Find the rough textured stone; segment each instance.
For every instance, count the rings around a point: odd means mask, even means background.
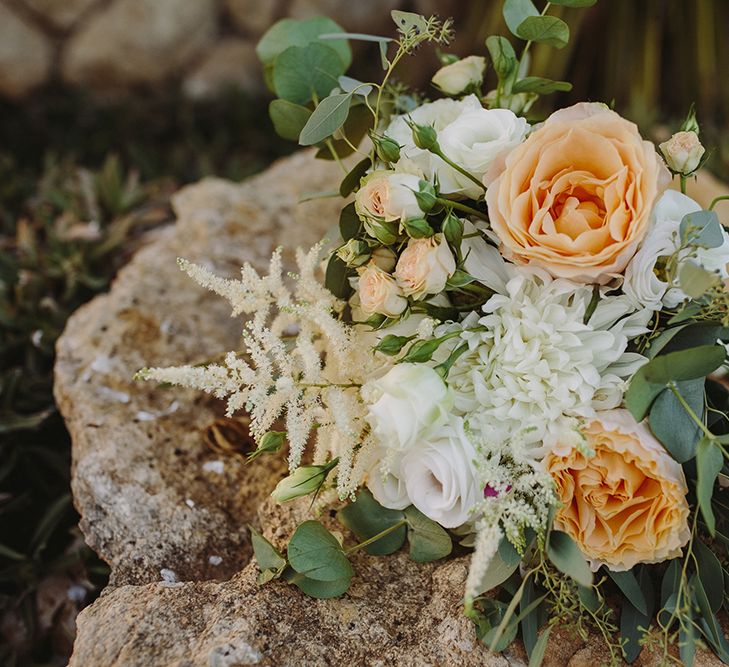
[[[0,93],[13,97],[21,97],[45,82],[51,69],[52,47],[44,35],[0,0]]]
[[[264,2],[257,0],[225,0],[225,7],[235,26],[245,33],[254,36],[259,36],[270,27],[278,16],[282,4],[282,0],[268,0]]]
[[[188,96],[196,99],[214,97],[227,88],[233,87],[252,93],[262,93],[263,85],[260,67],[260,63],[255,52],[255,45],[251,42],[236,38],[225,38],[215,45],[190,75],[184,80],[184,91]]]
[[[278,163],[266,173],[239,185],[211,179],[183,189],[174,200],[178,224],[157,234],[120,274],[108,295],[99,297],[75,313],[58,345],[56,396],[74,441],[73,491],[87,541],[112,565],[112,586],[77,618],[78,634],[70,667],[289,665],[525,666],[527,662],[523,648],[515,644],[504,656],[489,655],[461,610],[461,600],[468,564],[467,556],[429,565],[414,564],[402,553],[380,559],[358,551],[353,558],[356,572],[351,589],[340,599],[317,602],[281,581],[258,587],[245,525],[255,524],[281,549],[299,521],[314,514],[305,500],[278,507],[267,494],[284,471],[269,458],[247,467],[236,459],[211,452],[204,443],[202,431],[218,416],[220,406],[193,393],[134,383],[131,375],[142,365],[199,362],[235,346],[241,328],[222,301],[191,283],[174,265],[178,255],[208,264],[222,274],[233,275],[246,259],[263,269],[274,246],[309,245],[325,233],[338,214],[339,200],[323,199],[295,205],[301,192],[331,190],[341,176],[335,165],[312,161],[312,153],[301,153]],[[586,642],[565,628],[555,628],[547,652],[544,667],[580,667],[604,663],[607,654],[598,636]],[[696,664],[703,667],[720,664],[711,653],[700,651]],[[634,665],[656,667],[661,661],[645,652]],[[329,511],[318,518],[341,530]]]
[[[72,36],[65,49],[62,65],[62,74],[66,82],[89,85],[101,89],[130,86],[136,84],[154,84],[173,74],[186,64],[212,40],[215,28],[216,14],[215,0],[118,0],[96,14]]]
[[[34,11],[50,24],[59,29],[70,29],[90,7],[99,2],[99,0],[22,0],[24,4]]]

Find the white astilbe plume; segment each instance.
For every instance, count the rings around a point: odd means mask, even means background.
[[[223,362],[205,365],[144,369],[137,374],[139,378],[202,390],[227,401],[227,416],[241,409],[249,411],[251,433],[258,443],[279,418],[284,418],[290,447],[289,465],[292,470],[300,464],[312,431],[316,429],[316,459],[338,458],[337,480],[340,497],[352,495],[361,480],[352,474],[356,459],[356,447],[366,434],[365,408],[360,399],[359,388],[373,370],[373,357],[358,339],[355,329],[337,319],[343,305],[317,278],[321,246],[317,245],[307,252],[296,251],[298,273],[291,282],[284,279],[281,250],[277,248],[271,259],[268,275],[262,276],[249,264],[242,266],[240,279],[220,278],[206,268],[182,259],[178,260],[181,269],[197,282],[228,300],[234,316],[244,314],[252,316],[245,324],[242,336],[245,350],[241,353],[229,352]]]
[[[472,556],[468,575],[465,586],[465,599],[467,607],[471,605],[474,599],[484,592],[484,578],[490,564],[497,552],[503,534],[497,523],[483,520],[476,525],[477,534],[474,546],[474,552]]]

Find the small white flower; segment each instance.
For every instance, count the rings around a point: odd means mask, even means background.
[[[368,382],[362,389],[362,395],[368,406],[367,420],[373,432],[382,446],[392,449],[405,450],[418,442],[424,432],[445,423],[453,402],[452,396],[443,380],[437,372],[428,366],[420,364],[401,363],[396,365],[384,377]]]
[[[419,189],[419,177],[409,173],[398,173],[390,171],[375,171],[364,178],[360,187],[355,196],[355,207],[358,215],[366,221],[378,222],[382,220],[386,222],[401,221],[422,217],[423,213],[415,196]]]
[[[462,418],[452,418],[450,422],[426,437],[405,453],[400,464],[400,473],[412,504],[426,516],[447,528],[455,528],[467,522],[473,510],[482,497],[482,490],[474,463],[476,452],[465,432]]]
[[[432,83],[444,93],[448,95],[457,95],[474,86],[479,86],[483,80],[483,77],[486,65],[484,57],[478,56],[469,56],[450,64],[441,67],[432,78]]]
[[[672,135],[669,140],[660,144],[659,148],[665,159],[668,166],[673,172],[685,175],[693,173],[698,167],[705,150],[701,143],[697,134],[693,131],[681,131]]]
[[[395,277],[404,294],[418,300],[428,295],[442,293],[448,279],[456,271],[456,264],[452,253],[445,238],[441,233],[429,238],[410,239],[406,248],[400,256],[395,269]]]

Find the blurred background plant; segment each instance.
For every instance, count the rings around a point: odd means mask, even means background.
[[[108,287],[109,281],[154,227],[172,221],[168,195],[181,185],[211,174],[238,180],[258,171],[293,147],[275,136],[269,121],[256,63],[249,59],[245,78],[226,60],[231,77],[219,79],[214,95],[190,97],[189,75],[178,67],[162,83],[122,86],[111,93],[94,88],[99,76],[69,85],[51,74],[46,82],[11,98],[0,95],[0,664],[64,665],[73,641],[75,614],[98,594],[106,580],[106,568],[84,544],[70,496],[70,439],[55,409],[52,392],[54,345],[73,309]],[[710,169],[729,181],[729,82],[723,74],[729,69],[729,44],[721,33],[729,23],[729,3],[722,0],[601,0],[587,12],[553,7],[570,25],[573,36],[565,50],[533,48],[532,74],[573,82],[572,92],[545,98],[544,104],[563,105],[580,100],[614,101],[617,110],[635,120],[649,136],[662,140],[680,125],[689,104],[695,101],[704,143],[711,151]],[[248,6],[246,39],[253,40],[281,15],[328,14],[352,31],[391,32],[388,10],[394,7],[455,17],[457,37],[451,51],[460,55],[485,54],[483,39],[490,34],[508,34],[501,17],[501,0],[465,3],[452,0],[375,0],[366,7],[336,0],[280,0],[258,4],[239,0],[210,0],[218,9],[218,38],[210,38],[209,47],[230,46],[234,9]],[[430,95],[429,77],[438,65],[434,54],[405,63],[401,77]],[[48,17],[22,9],[31,0],[0,0],[0,15],[7,7],[28,23]],[[102,0],[91,5],[80,29],[91,29],[93,20],[117,0]],[[59,48],[73,36],[70,28],[47,30]],[[3,81],[3,28],[0,24],[0,92]],[[371,74],[378,77],[379,57],[373,48]],[[369,47],[358,43],[359,63]],[[352,74],[364,79],[368,72],[360,70]]]

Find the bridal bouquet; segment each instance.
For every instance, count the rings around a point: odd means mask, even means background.
[[[240,279],[229,280],[181,259],[179,266],[195,280],[229,301],[234,315],[246,314],[241,350],[229,352],[220,363],[140,371],[141,378],[196,388],[226,399],[228,415],[246,410],[257,446],[250,459],[287,452],[290,473],[272,493],[279,503],[312,494],[311,517],[293,533],[284,554],[252,530],[261,583],[282,578],[318,599],[344,595],[354,574],[349,556],[359,548],[381,557],[407,547],[411,558],[422,563],[472,551],[463,604],[484,642],[500,652],[520,634],[534,665],[541,662],[551,629],[558,624],[601,633],[615,661],[635,659],[643,646],[689,666],[700,641],[729,663],[729,648],[716,615],[729,605],[729,515],[724,497],[729,439],[729,397],[724,374],[729,336],[729,237],[712,210],[704,210],[684,193],[704,154],[694,113],[659,151],[630,122],[602,103],[579,103],[540,120],[529,115],[538,96],[571,89],[568,83],[528,75],[529,49],[535,41],[561,48],[569,38],[568,25],[547,11],[552,5],[587,7],[595,0],[552,0],[541,13],[529,0],[506,0],[502,12],[513,37],[488,36],[485,54],[460,59],[438,51],[443,65],[432,78],[432,100],[396,81],[392,72],[422,44],[448,45],[452,23],[395,10],[396,38],[347,33],[329,19],[282,20],[257,45],[268,83],[277,96],[269,108],[276,131],[340,163],[345,173],[339,192],[345,200],[336,233],[309,251],[297,251],[297,275],[284,275],[280,250],[273,255],[268,276],[244,265]],[[350,40],[364,40],[383,63],[382,82],[363,82],[345,75],[351,61]],[[348,534],[331,533],[317,518],[330,505]],[[488,61],[496,88],[483,88]],[[673,175],[682,191],[667,190]]]

